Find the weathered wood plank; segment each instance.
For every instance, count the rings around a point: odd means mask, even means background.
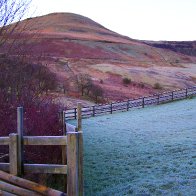
[[[0,163],[0,170],[7,172],[11,171],[10,170],[9,167],[10,169],[10,164],[8,163]]]
[[[79,188],[78,181],[78,141],[77,143],[78,137],[78,132],[74,132],[74,133],[67,132],[67,143],[68,141],[67,150],[67,194],[71,196],[78,196],[79,192],[78,193]]]
[[[64,146],[61,146],[62,156],[62,164],[65,165],[67,164],[67,152],[66,154],[67,150],[67,146],[66,145],[62,145]],[[66,123],[66,112],[64,111],[62,111],[62,123],[63,135],[66,135],[67,134]],[[63,175],[63,182],[64,180],[63,185],[64,185],[63,189],[64,187],[64,192],[67,192],[67,175]]]
[[[21,176],[22,176],[24,171],[22,170],[24,170],[23,166],[24,162],[24,155],[23,138],[23,133],[24,129],[23,122],[23,107],[18,107],[17,110],[17,126],[18,140],[17,145],[18,151],[18,155],[17,159],[18,163],[17,162],[18,168],[18,175]]]
[[[66,120],[65,122],[66,116],[66,112],[64,110],[62,113],[62,125],[63,131],[63,135],[66,135]]]
[[[84,192],[83,188],[84,186],[83,171],[83,134],[82,132],[78,132],[78,176],[79,192],[79,196],[83,196],[83,192]]]
[[[62,174],[67,174],[67,165],[58,165],[52,164],[54,165],[46,164],[24,164],[24,169],[25,173],[45,173]],[[10,163],[0,163],[0,170],[1,170],[5,172],[9,172],[10,170]]]
[[[23,188],[18,187],[2,181],[0,181],[0,190],[8,192],[14,194],[22,196],[41,196],[41,194],[37,193],[34,192]]]
[[[65,165],[67,164],[67,146],[63,146],[61,147],[62,151],[62,164]],[[64,187],[64,192],[67,192],[67,175],[65,175],[63,176],[63,180],[64,182],[63,181]]]
[[[55,196],[60,196],[61,194],[61,196],[65,195],[65,194],[59,191],[46,187],[42,185],[40,185],[31,181],[14,176],[4,172],[0,171],[0,179],[4,181],[8,182],[16,186],[21,186],[19,187],[23,188],[33,191],[37,191],[35,192],[40,193],[44,195]]]
[[[0,137],[0,145],[9,145],[9,137]]]
[[[67,143],[67,136],[24,136],[24,145],[66,145]]]
[[[81,131],[82,127],[82,107],[81,103],[78,103],[77,106],[77,131]]]
[[[18,175],[18,147],[17,149],[18,135],[16,134],[11,134],[9,135],[10,139],[9,152],[9,159],[10,163],[9,167],[10,173],[14,175]]]
[[[15,196],[17,195],[4,191],[0,190],[0,196]]]
[[[67,174],[67,165],[63,165],[47,164],[24,164],[24,172],[27,173],[40,173],[57,174]]]

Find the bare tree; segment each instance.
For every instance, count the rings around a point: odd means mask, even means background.
[[[89,91],[93,83],[91,77],[87,74],[80,74],[78,76],[77,74],[77,79],[79,90],[81,91],[82,97],[84,94],[86,90],[86,92],[87,96],[89,93]]]
[[[99,99],[103,99],[103,89],[98,85],[93,84],[90,89],[91,95],[95,102],[96,103],[100,102],[99,101]]]
[[[56,89],[56,78],[54,73],[51,73],[49,69],[40,64],[36,63],[34,58],[31,63],[28,53],[23,53],[24,50],[27,50],[28,43],[27,43],[29,36],[32,40],[32,32],[30,35],[23,33],[24,28],[26,29],[24,22],[20,23],[20,22],[26,14],[31,0],[0,0],[0,131],[0,136],[5,135],[6,136],[14,130],[16,126],[16,122],[15,109],[20,105],[25,107],[25,116],[24,120],[25,130],[25,134],[40,135],[56,135],[61,134],[59,121],[57,113],[61,108],[53,102],[51,97],[46,95],[48,91]],[[43,157],[47,150],[42,148],[43,151],[32,149],[27,153],[25,157],[30,160],[34,158],[38,160],[51,161],[51,157],[47,156]],[[0,153],[6,154],[6,148],[5,150],[1,148]],[[55,154],[59,152],[58,148],[54,153],[53,149],[49,150]],[[30,48],[33,45],[29,45]]]
[[[16,29],[20,20],[24,17],[28,10],[31,0],[1,0],[0,3],[0,47],[2,46],[13,33]]]
[[[31,99],[31,101],[38,98],[48,92],[48,91],[55,90],[57,86],[57,82],[56,75],[53,73],[48,69],[42,65],[29,63],[27,62],[23,62],[17,59],[18,58],[13,59],[5,58],[0,58],[0,94],[2,93],[7,101],[19,101],[19,102],[26,99]]]

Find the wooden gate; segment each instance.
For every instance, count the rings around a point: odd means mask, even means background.
[[[78,104],[78,121],[77,119],[78,124],[77,127],[66,123],[67,129],[66,135],[60,136],[23,136],[23,108],[21,107],[17,108],[17,133],[13,133],[8,136],[10,137],[0,137],[0,145],[9,145],[9,163],[0,163],[0,170],[4,171],[16,176],[23,176],[23,174],[34,173],[60,174],[66,175],[67,179],[64,185],[67,189],[67,196],[74,196],[83,195],[83,136],[81,128],[81,106],[82,105]],[[31,145],[35,146],[37,145],[62,146],[62,157],[63,163],[62,165],[52,164],[28,164],[24,163],[24,153],[23,149],[24,145]],[[69,130],[71,126],[71,131]],[[67,164],[64,163],[67,162]]]

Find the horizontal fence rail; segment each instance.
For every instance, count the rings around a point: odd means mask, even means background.
[[[0,195],[7,196],[20,195],[41,196],[66,196],[66,194],[62,192],[55,190],[28,180],[20,178],[4,172],[2,171],[0,171]]]
[[[17,147],[17,142],[19,135],[17,134],[10,134],[10,136],[8,137],[0,137],[0,145],[9,145],[9,152],[11,163],[0,163],[0,169],[4,171],[9,172],[10,168],[14,168],[14,171],[17,171],[16,173],[14,172],[12,173],[17,174],[18,172],[17,162],[17,158],[19,153]],[[24,136],[23,139],[23,144],[26,145],[34,145],[32,146],[41,145],[59,145],[63,146],[67,145],[67,136]],[[67,165],[37,164],[23,164],[24,168],[24,173],[46,173],[63,174],[67,174]],[[67,154],[63,155],[66,156],[66,155]],[[15,158],[15,160],[12,159]]]
[[[174,101],[182,99],[185,99],[196,95],[196,86],[188,88],[175,90],[174,91],[164,92],[161,94],[156,94],[146,97],[142,97],[135,99],[131,99],[124,101],[119,102],[115,102],[108,104],[97,105],[91,106],[87,106],[82,108],[81,113],[82,118],[85,118],[97,116],[105,114],[111,114],[118,111],[127,111],[131,109],[132,108],[143,108],[146,106],[156,105]],[[77,119],[77,108],[73,108],[65,111],[65,118],[66,120]]]
[[[5,172],[9,172],[10,174],[17,175],[33,173],[58,174],[67,175],[67,185],[68,195],[83,195],[83,187],[79,188],[78,180],[83,186],[82,179],[82,144],[83,146],[82,139],[82,132],[76,130],[73,125],[69,125],[67,122],[67,127],[72,127],[73,132],[67,132],[67,136],[23,136],[23,145],[27,146],[31,145],[36,146],[36,145],[65,146],[67,147],[67,152],[61,156],[66,156],[67,164],[30,164],[24,163],[19,161],[19,157],[21,156],[21,152],[19,152],[18,143],[19,134],[10,134],[9,137],[0,137],[0,146],[9,146],[9,163],[0,163],[0,170]],[[19,173],[19,164],[22,164],[22,173]],[[0,189],[1,191],[1,186]]]
[[[0,137],[0,146],[9,146],[9,162],[3,163],[2,161],[0,164],[0,170],[7,172],[15,176],[22,176],[25,174],[34,173],[57,174],[61,174],[65,176],[64,188],[68,196],[76,196],[83,195],[83,136],[81,124],[81,104],[78,104],[77,111],[77,116],[78,120],[77,127],[73,125],[63,122],[63,127],[67,129],[63,136],[23,136],[23,130],[24,128],[23,123],[24,119],[23,114],[23,108],[18,106],[17,111],[17,133],[13,133],[6,137]],[[38,146],[61,146],[62,154],[62,164],[35,164],[37,163],[30,164],[24,162],[24,146]],[[0,185],[0,194],[2,189]],[[18,188],[15,186],[14,190]]]
[[[46,164],[24,164],[24,173],[37,173],[54,174],[67,174],[67,165],[62,165],[50,164],[52,165]],[[11,167],[10,163],[0,163],[0,170],[7,172],[10,172],[10,165]]]

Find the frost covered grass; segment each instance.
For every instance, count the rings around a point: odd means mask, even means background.
[[[195,149],[196,145],[196,99],[191,99],[143,109],[137,109],[132,111],[97,117],[83,120],[84,144],[84,167],[85,195],[138,195],[195,195],[196,179],[196,153]]]

